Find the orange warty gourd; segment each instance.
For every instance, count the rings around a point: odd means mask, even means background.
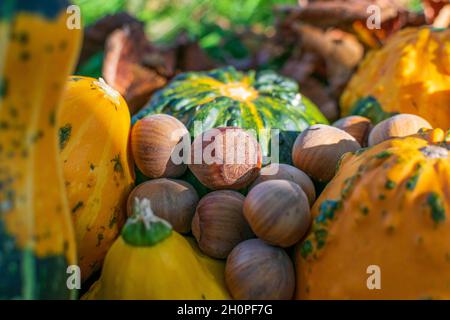
[[[349,83],[341,99],[341,107],[343,115],[356,114],[368,117],[376,123],[385,119],[395,113],[406,113],[419,115],[425,119],[434,127],[446,129],[450,127],[450,29],[434,29],[425,27],[423,28],[410,28],[400,31],[391,37],[383,48],[370,52],[360,65],[358,70]]]
[[[297,299],[450,299],[450,267],[450,131],[445,134],[442,129],[435,129],[412,136],[385,141],[371,148],[344,155],[338,173],[328,185],[315,204],[312,210],[314,220],[308,236],[298,247],[296,252],[297,278]],[[377,281],[371,275],[380,277],[380,289],[368,289]]]
[[[85,77],[71,76],[69,80],[58,120],[59,132],[59,145],[62,157],[65,181],[70,209],[75,228],[79,262],[83,280],[87,279],[92,273],[100,268],[107,251],[117,236],[126,218],[126,203],[127,197],[134,184],[134,176],[129,154],[130,114],[126,103],[120,95],[103,81]]]

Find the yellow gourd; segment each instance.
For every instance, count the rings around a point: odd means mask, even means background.
[[[149,201],[145,199],[135,205],[134,214],[126,223],[120,237],[116,240],[107,254],[99,281],[95,284],[83,299],[195,299],[216,299],[221,300],[230,298],[224,283],[224,263],[209,258],[201,254],[192,242],[171,229],[170,225],[165,221],[155,216],[151,210]]]
[[[367,150],[363,149],[353,154],[348,153],[342,158],[339,170],[318,199],[312,209],[314,220],[308,237],[302,242],[297,251],[297,299],[450,299],[450,215],[450,131],[445,134],[442,129],[434,129],[412,136],[387,140]]]
[[[405,113],[418,115],[427,120],[432,126],[446,129],[450,127],[450,29],[433,29],[428,27],[408,28],[400,31],[393,35],[382,48],[370,52],[359,66],[358,70],[353,76],[341,98],[341,108],[343,115],[355,114],[365,116],[377,123],[391,116],[395,113]]]
[[[0,1],[0,299],[61,299],[74,297],[75,291],[69,290],[66,284],[68,266],[76,263],[76,253],[74,237],[66,200],[58,150],[57,137],[56,115],[66,78],[72,71],[78,55],[81,39],[81,30],[67,28],[67,21],[70,16],[66,13],[69,2],[62,0],[48,0],[43,3],[29,0]]]
[[[77,76],[73,76],[69,78],[58,120],[61,155],[69,205],[74,224],[77,243],[79,265],[81,269],[82,280],[86,279],[94,272],[100,268],[107,251],[118,235],[126,219],[126,200],[134,184],[134,173],[129,156],[129,148],[130,116],[128,106],[120,94],[106,84],[103,80]]]

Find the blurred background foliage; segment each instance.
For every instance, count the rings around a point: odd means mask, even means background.
[[[275,17],[272,10],[275,5],[296,5],[299,0],[164,0],[73,0],[74,4],[80,5],[84,25],[88,26],[105,16],[125,11],[136,17],[145,24],[145,31],[151,42],[158,45],[171,45],[182,32],[190,40],[197,41],[201,48],[205,50],[210,57],[219,62],[223,63],[227,62],[229,57],[239,60],[244,58],[249,54],[247,46],[243,43],[238,35],[250,31],[254,34],[262,34],[269,36],[275,33]],[[102,58],[101,53],[94,60],[91,65],[84,66],[86,74],[92,74],[91,67],[95,69]],[[407,0],[411,9],[418,11],[422,9],[420,0]]]
[[[274,5],[291,4],[296,4],[297,0],[245,0],[239,1],[219,0],[93,0],[74,0],[73,2],[80,6],[85,26],[88,26],[104,16],[122,11],[127,11],[145,23],[146,31],[153,43],[171,43],[182,30],[194,39],[202,39],[202,44],[206,46],[213,45],[225,30],[242,31],[251,27],[253,31],[272,32],[274,20],[272,9]]]
[[[416,11],[418,12],[422,10],[423,10],[422,3],[422,1],[420,0],[410,0],[409,3],[409,5],[412,11]]]
[[[235,29],[240,30],[251,27],[263,31],[268,28],[270,33],[273,23],[272,9],[274,5],[297,4],[298,0],[242,0],[238,1],[228,0],[106,0],[73,0],[73,3],[80,6],[85,26],[89,26],[97,20],[107,15],[125,11],[131,13],[146,24],[148,34],[153,42],[167,43],[173,40],[180,31],[186,31],[191,36],[196,38],[216,33],[218,30],[211,30],[209,26],[214,25],[220,26],[225,29]],[[421,0],[407,0],[411,9],[418,12],[422,9]],[[214,42],[214,36],[209,36],[209,41]]]
[[[217,62],[226,64],[230,58],[236,60],[245,59],[249,54],[249,50],[238,35],[250,31],[255,34],[264,34],[269,36],[275,33],[273,9],[274,5],[296,4],[297,0],[183,0],[74,0],[73,3],[80,6],[84,26],[90,26],[102,17],[124,11],[129,13],[145,24],[145,32],[152,43],[158,45],[169,45],[175,42],[178,36],[183,33],[189,40],[196,41],[207,54]],[[81,66],[80,73],[95,76],[99,75],[99,65],[103,57],[101,52],[85,65]]]

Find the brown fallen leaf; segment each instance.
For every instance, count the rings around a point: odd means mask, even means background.
[[[146,50],[142,59],[141,63],[144,67],[155,70],[159,74],[167,78],[171,78],[176,74],[177,68],[177,60],[178,56],[176,48],[157,48],[149,45]]]
[[[161,75],[154,69],[145,67],[142,63],[145,57],[151,52],[160,53],[149,44],[141,24],[131,24],[123,27],[113,32],[108,38],[106,42],[104,63],[103,64],[103,76],[106,82],[123,95],[128,104],[131,114],[137,112],[150,98],[153,92],[165,85],[167,81],[166,77]],[[164,63],[163,59],[160,64]]]
[[[444,7],[450,3],[450,0],[422,0],[425,15],[427,23],[432,24],[434,21],[438,16],[440,12]]]
[[[281,72],[283,75],[293,79],[300,83],[306,82],[308,78],[313,76],[313,74],[316,70],[317,64],[321,62],[319,60],[321,59],[316,53],[307,51],[297,57],[294,55],[282,66]]]
[[[336,121],[339,117],[339,110],[337,100],[333,97],[328,88],[317,80],[311,77],[310,77],[299,83],[300,92],[310,99],[318,106],[321,111],[330,122]]]
[[[351,32],[356,34],[363,43],[370,48],[377,48],[382,46],[391,35],[403,28],[408,27],[417,27],[425,24],[425,17],[423,13],[419,13],[406,11],[399,11],[397,16],[389,20],[382,22],[380,28],[369,29],[364,21],[358,20],[353,23]]]
[[[398,15],[399,10],[404,10],[399,1],[393,0],[345,0],[325,1],[310,1],[300,6],[279,6],[278,10],[289,12],[288,20],[299,21],[324,28],[332,27],[337,28],[351,25],[354,21],[359,20],[366,21],[372,13],[368,10],[368,6],[375,5],[381,10],[381,22],[394,18]]]
[[[439,13],[434,20],[433,25],[433,27],[438,28],[448,28],[450,25],[450,4],[446,4],[439,12]]]
[[[115,30],[123,27],[124,25],[141,24],[138,20],[127,13],[123,12],[114,15],[110,15],[98,20],[96,23],[86,28],[85,29],[82,49],[80,55],[79,61],[79,65],[82,65],[85,61],[98,52],[103,50],[105,45],[106,40],[111,33]]]
[[[200,46],[198,42],[190,40],[186,33],[182,33],[177,37],[176,44],[176,50],[178,58],[176,62],[177,69],[184,71],[198,71],[212,69],[218,66],[206,53]]]
[[[326,73],[331,93],[336,97],[340,96],[344,88],[357,66],[364,56],[364,48],[354,36],[339,29],[330,29],[324,32],[322,29],[308,25],[298,23],[293,27],[298,33],[300,37],[302,47],[307,50],[312,51],[319,55],[325,61],[326,67]]]
[[[127,90],[133,81],[133,66],[140,64],[147,46],[148,42],[142,29],[139,25],[134,24],[130,25],[127,25],[120,29],[115,30],[107,39],[105,49],[105,55],[103,67],[103,76],[107,82],[122,94],[125,94]]]
[[[134,77],[134,81],[130,85],[127,91],[124,96],[127,102],[130,109],[130,112],[132,115],[139,111],[149,100],[154,93],[159,89],[166,85],[168,78],[163,77],[154,70],[145,68],[139,65],[134,65],[132,70]]]
[[[322,28],[327,28],[332,27],[356,34],[361,42],[370,48],[380,47],[390,35],[407,26],[418,26],[425,23],[425,16],[421,13],[407,11],[406,0],[320,0],[308,2],[302,6],[294,7],[282,7],[278,9],[287,14],[285,25],[291,25],[295,22],[300,22],[310,24]],[[379,17],[380,27],[373,28],[372,23],[375,22],[372,17],[377,7],[380,13]]]
[[[333,121],[339,117],[339,111],[337,101],[327,84],[323,81],[319,81],[316,77],[319,73],[323,73],[324,77],[326,77],[326,67],[322,66],[325,64],[323,58],[313,51],[309,51],[299,45],[291,56],[286,62],[280,71],[282,75],[286,76],[297,81],[299,85],[300,92],[313,101],[320,109],[327,119]]]
[[[300,31],[300,35],[302,36],[303,46],[320,54],[323,58],[332,60],[351,69],[355,67],[361,60],[364,53],[363,48],[354,36],[339,29],[328,29],[327,31],[323,31],[320,29],[308,26],[299,25],[297,30]]]

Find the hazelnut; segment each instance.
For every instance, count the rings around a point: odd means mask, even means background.
[[[342,155],[348,152],[354,152],[361,148],[361,147],[354,137],[342,130],[331,126],[318,124],[320,125],[314,125],[308,128],[299,135],[294,143],[292,155],[294,165],[298,168],[306,173],[314,179],[320,182],[328,182],[334,177],[337,165]]]
[[[251,185],[250,190],[260,183],[271,180],[286,180],[291,181],[298,184],[302,189],[305,193],[308,198],[308,200],[311,207],[314,202],[316,196],[315,187],[312,181],[307,174],[293,166],[286,164],[271,164],[261,169],[259,177],[255,180],[253,184]]]
[[[181,161],[175,164],[172,159],[176,152],[176,146],[184,139],[190,139],[189,133],[185,126],[177,119],[169,115],[160,114],[145,117],[140,120],[133,126],[131,136],[131,147],[133,156],[136,164],[140,171],[147,177],[152,178],[172,177],[173,178],[181,176],[186,171],[187,165]],[[181,160],[182,155],[178,155]]]
[[[241,242],[250,238],[255,237],[243,215],[243,205],[245,197],[241,194],[235,191],[225,190],[220,190],[208,194],[200,200],[197,206],[195,214],[192,223],[192,231],[198,243],[201,250],[210,257],[222,259],[226,258],[233,248]]]
[[[191,224],[199,198],[195,189],[187,182],[180,180],[162,178],[145,182],[136,187],[129,196],[127,206],[128,215],[131,215],[133,205],[137,197],[139,200],[146,199],[150,200],[151,208],[155,215],[168,221],[172,226],[175,231],[182,233],[188,233],[191,229]]]
[[[191,148],[191,164],[189,164],[189,168],[198,180],[206,187],[214,190],[223,189],[229,189],[238,190],[247,186],[257,177],[261,167],[262,158],[260,146],[255,138],[240,128],[230,127],[220,128],[207,130],[202,134],[195,138]]]
[[[295,276],[293,264],[285,251],[281,248],[272,246],[259,239],[251,239],[241,243],[234,248],[228,257],[225,269],[225,279],[227,287],[233,299],[240,300],[285,300],[292,299],[295,287]]]
[[[419,132],[419,130],[423,128],[428,129],[432,129],[432,126],[424,119],[416,115],[410,114],[398,114],[383,121],[379,123],[374,127],[369,136],[369,146],[373,146],[382,142],[386,140],[398,137],[403,137],[415,134]]]
[[[270,180],[256,185],[248,194],[244,202],[244,215],[254,233],[263,240],[271,244],[283,247],[288,247],[294,245],[304,236],[310,225],[311,220],[309,203],[306,195],[298,184],[285,180]]]
[[[366,147],[368,143],[368,137],[373,127],[372,122],[368,118],[361,116],[354,115],[356,116],[350,116],[342,118],[333,123],[333,126],[342,130],[346,132],[355,138],[362,147]]]

